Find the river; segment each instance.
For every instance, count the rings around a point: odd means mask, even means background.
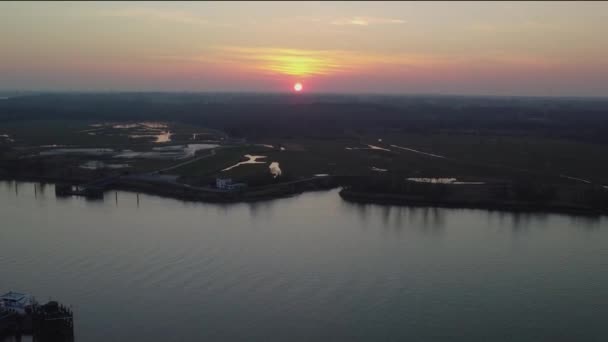
[[[55,199],[53,186],[30,183],[0,182],[0,292],[21,291],[33,294],[41,301],[51,298],[74,307],[76,341],[389,341],[604,341],[608,331],[608,218],[595,219],[553,214],[516,214],[481,210],[417,208],[351,204],[340,199],[336,190],[310,193],[266,202],[223,205],[186,202],[127,192],[108,192],[103,201],[90,201],[83,198]]]

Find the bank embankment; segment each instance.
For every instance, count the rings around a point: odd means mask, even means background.
[[[604,215],[608,215],[608,208],[563,201],[531,201],[507,199],[495,199],[451,196],[432,198],[416,195],[361,191],[345,188],[338,193],[342,198],[347,201],[365,204],[365,203],[387,205],[396,205],[430,207],[480,209],[519,212],[536,212],[559,213],[578,215],[591,215],[595,216]]]

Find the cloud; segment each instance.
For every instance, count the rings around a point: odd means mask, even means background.
[[[348,25],[363,26],[387,24],[403,24],[407,21],[400,19],[375,17],[355,16],[356,17],[339,18],[332,21],[331,22],[332,25],[340,25],[338,26]]]
[[[494,34],[528,34],[536,32],[539,33],[554,33],[560,30],[560,26],[553,24],[530,20],[529,21],[525,21],[506,24],[482,23],[473,23],[468,28],[469,30],[483,33]]]
[[[259,70],[272,73],[300,76],[324,75],[339,72],[346,68],[335,55],[335,52],[323,50],[310,50],[283,48],[253,47],[221,47],[215,50],[221,58],[227,60],[249,65]]]
[[[205,19],[196,16],[184,11],[149,8],[145,8],[129,8],[104,11],[100,12],[100,15],[105,16],[127,18],[140,19],[157,20],[174,22],[186,24],[208,24],[209,22]]]
[[[392,65],[398,67],[427,67],[443,65],[454,62],[447,59],[434,56],[409,54],[385,54],[348,50],[320,50],[273,47],[257,47],[221,46],[211,48],[201,55],[195,56],[177,56],[173,55],[157,56],[152,58],[178,62],[186,62],[205,63],[219,65],[230,65],[269,74],[299,76],[319,76],[358,72],[368,69],[380,68]]]
[[[302,77],[308,77],[355,74],[368,75],[404,75],[414,73],[428,73],[438,75],[449,73],[501,70],[521,71],[538,70],[552,70],[561,65],[554,59],[527,54],[514,54],[486,53],[473,56],[454,54],[427,54],[400,52],[373,52],[357,50],[303,49],[280,47],[215,46],[197,55],[185,56],[174,55],[152,56],[150,58],[163,60],[170,63],[188,63],[211,66],[215,68],[237,70],[267,75],[284,75]]]

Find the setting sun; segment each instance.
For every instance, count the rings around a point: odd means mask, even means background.
[[[136,334],[144,341],[264,341],[345,339],[450,342],[501,342],[602,341],[608,334],[608,31],[608,0],[600,1],[284,1],[30,1],[0,1],[0,281],[0,342],[74,342],[131,341]],[[160,313],[150,311],[169,301],[174,305]]]

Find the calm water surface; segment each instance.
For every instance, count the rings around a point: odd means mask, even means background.
[[[309,193],[290,198],[261,203],[228,205],[190,203],[144,195],[129,193],[107,193],[104,201],[90,201],[80,198],[56,199],[52,184],[44,188],[28,183],[0,182],[0,291],[24,291],[36,295],[39,300],[55,299],[74,307],[77,341],[292,341],[296,340],[367,341],[605,341],[608,331],[608,219],[589,219],[558,215],[523,215],[475,210],[433,209],[348,204],[340,199],[336,191]]]

